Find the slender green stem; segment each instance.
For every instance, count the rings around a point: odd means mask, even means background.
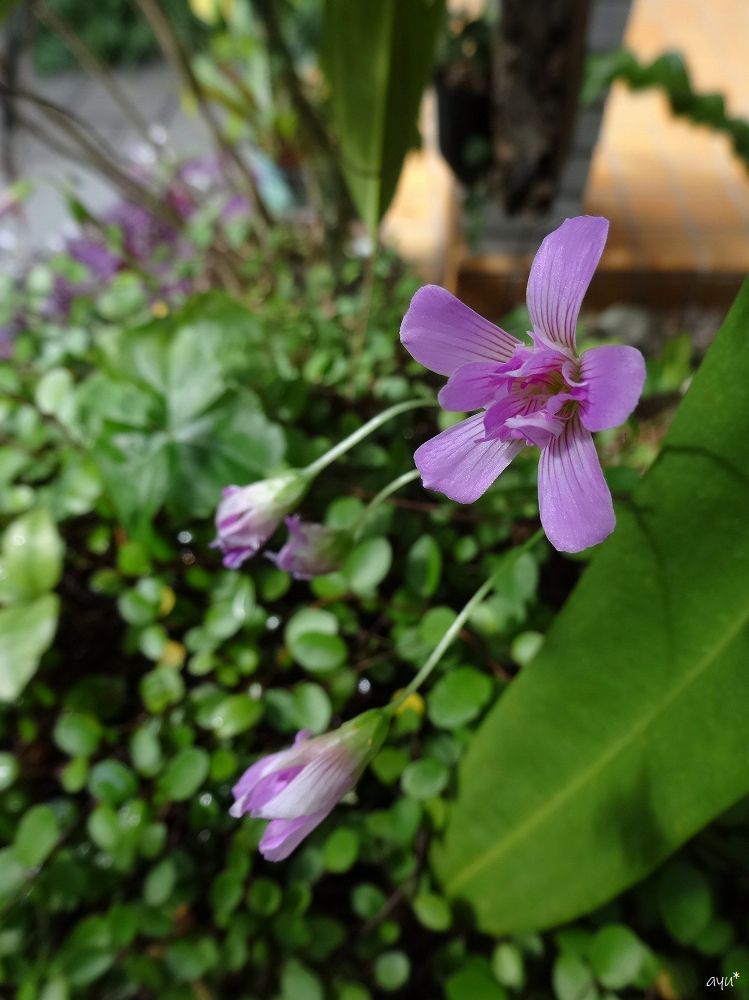
[[[481,586],[469,600],[446,631],[424,664],[411,681],[402,691],[399,697],[389,706],[389,710],[394,713],[410,695],[420,687],[440,661],[443,655],[458,635],[464,624],[476,608],[493,589],[497,581],[496,574],[492,574]],[[543,529],[540,529],[525,542],[512,552],[515,556],[519,555],[533,547],[543,535]]]
[[[361,292],[361,306],[353,339],[352,362],[352,367],[356,366],[363,351],[365,344],[372,310],[377,264],[379,253],[379,241],[378,234],[375,234],[371,252],[365,263]]]
[[[393,480],[379,491],[366,506],[353,530],[354,537],[358,536],[370,514],[383,502],[402,487],[413,481],[419,477],[420,473],[418,469],[413,469],[401,475]]]
[[[362,426],[304,469],[303,473],[310,478],[312,478],[388,421],[393,418],[412,409],[427,406],[437,406],[436,400],[424,398],[411,400],[396,404],[383,411]]]

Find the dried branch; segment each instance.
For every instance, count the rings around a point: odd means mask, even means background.
[[[151,137],[148,123],[141,115],[138,109],[118,83],[115,78],[68,23],[43,0],[35,0],[34,12],[38,19],[59,36],[82,68],[105,88],[121,111],[123,115],[136,131],[154,150],[159,151],[158,147]]]
[[[214,109],[207,99],[202,87],[193,70],[189,57],[157,0],[132,0],[149,23],[166,58],[193,97],[220,153],[230,159],[236,168],[256,214],[255,223],[260,236],[267,237],[273,221],[260,192],[254,176],[232,143],[227,140],[218,121]]]

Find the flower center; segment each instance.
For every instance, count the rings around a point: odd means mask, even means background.
[[[549,349],[521,347],[499,370],[495,402],[489,406],[485,415],[484,424],[487,437],[507,441],[517,440],[543,448],[563,432],[566,423],[578,408],[581,389],[579,364],[560,352]]]

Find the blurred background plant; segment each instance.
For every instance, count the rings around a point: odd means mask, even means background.
[[[233,573],[210,551],[211,515],[222,487],[309,462],[388,404],[431,393],[436,384],[398,348],[397,327],[419,282],[391,250],[379,246],[378,230],[416,132],[420,96],[437,60],[448,99],[485,101],[493,20],[446,30],[437,0],[216,3],[113,5],[97,11],[52,1],[37,6],[36,60],[51,69],[61,65],[60,42],[112,89],[153,154],[146,166],[127,163],[70,110],[17,86],[5,60],[6,114],[105,174],[120,200],[100,213],[68,191],[76,234],[2,278],[0,394],[0,701],[0,907],[0,984],[19,1000],[77,997],[363,999],[384,995],[472,1000],[696,997],[709,977],[741,972],[732,995],[749,996],[748,911],[749,812],[745,800],[723,815],[637,886],[559,929],[494,935],[480,931],[468,905],[449,901],[430,864],[432,846],[448,828],[449,804],[461,788],[457,769],[487,713],[544,647],[546,634],[591,555],[567,559],[542,545],[512,561],[510,550],[536,528],[535,459],[521,457],[479,504],[465,509],[411,485],[377,508],[339,571],[303,584],[262,558]],[[405,701],[391,736],[355,794],[285,865],[270,866],[255,854],[261,824],[229,818],[231,784],[253,758],[285,745],[298,728],[319,732],[391,698],[413,675],[478,584],[506,558],[507,570],[446,657],[428,690]],[[649,347],[648,389],[634,422],[600,436],[610,484],[625,508],[642,473],[654,464],[664,434],[700,359],[690,335],[677,327]],[[413,448],[434,430],[435,414],[421,409],[382,429],[321,478],[303,513],[335,529],[352,529],[383,484],[412,468]],[[104,63],[150,57],[158,51],[173,68],[186,107],[202,118],[212,149],[182,160],[128,102]],[[457,155],[455,170],[478,170],[492,137]],[[2,211],[17,212],[26,193],[22,173]],[[523,307],[501,321],[519,336],[529,327]],[[588,343],[608,338],[604,323],[584,330]],[[496,773],[519,771],[522,760],[502,759]]]

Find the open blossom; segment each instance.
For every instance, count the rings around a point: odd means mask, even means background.
[[[379,749],[387,733],[389,721],[385,712],[373,708],[330,733],[312,738],[306,730],[298,733],[293,746],[283,751],[261,758],[245,772],[233,789],[234,803],[230,811],[236,819],[245,814],[270,820],[259,845],[260,851],[268,861],[280,861],[289,856],[307,835],[325,819],[344,795],[352,789],[366,766]]]
[[[278,553],[268,553],[269,558],[273,560],[280,569],[291,574],[298,580],[306,580],[335,571],[340,567],[352,539],[348,532],[332,529],[320,524],[302,521],[297,514],[284,519],[289,533],[287,541]]]
[[[489,322],[438,286],[425,286],[416,293],[401,326],[401,340],[415,359],[431,370],[449,377],[438,398],[446,411],[480,411],[427,441],[414,454],[425,487],[440,491],[457,502],[471,503],[483,494],[525,445],[541,448],[538,482],[540,517],[549,540],[560,551],[579,551],[602,541],[616,526],[613,506],[590,432],[613,428],[627,419],[638,401],[645,378],[645,362],[639,351],[630,346],[601,346],[576,354],[575,330],[581,304],[603,250],[609,228],[606,218],[585,216],[569,219],[544,239],[533,263],[527,287],[527,303],[533,329],[529,346]]]
[[[284,516],[290,513],[303,497],[308,482],[300,472],[293,470],[287,473],[243,487],[232,485],[224,488],[215,518],[217,537],[212,544],[223,552],[223,564],[228,568],[238,568],[247,559],[255,555],[271,536]]]

